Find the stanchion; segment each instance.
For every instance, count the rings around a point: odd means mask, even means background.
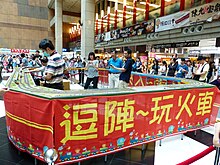
[[[183,134],[181,134],[181,140],[183,140]]]
[[[159,146],[163,145],[162,144],[162,140],[159,140]]]
[[[215,158],[214,165],[219,165],[219,160],[220,148],[218,147],[216,147],[216,151]]]
[[[107,155],[105,155],[104,157],[104,161],[106,164],[107,160]]]
[[[197,134],[196,129],[194,132],[194,136],[198,135]]]

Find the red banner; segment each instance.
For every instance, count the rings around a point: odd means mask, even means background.
[[[8,136],[11,142],[19,149],[27,152],[34,156],[43,161],[43,148],[54,148],[54,144],[53,140],[54,138],[53,131],[54,133],[53,122],[53,118],[54,114],[52,105],[52,101],[34,97],[29,95],[26,95],[22,93],[12,92],[7,92],[4,97],[5,106],[6,112],[6,122],[7,126]]]
[[[8,92],[5,95],[5,100],[8,135],[13,144],[20,149],[28,152],[39,159],[43,160],[43,150],[46,148],[55,148],[58,152],[59,156],[56,164],[80,161],[86,159],[111,153],[148,142],[157,140],[165,137],[198,129],[209,125],[215,121],[219,104],[215,104],[217,88],[196,88],[198,89],[177,90],[149,93],[141,93],[112,96],[96,96],[73,99],[47,100],[20,93]]]
[[[210,120],[214,113],[212,110],[212,106],[215,99],[215,92],[211,89],[193,89],[188,90],[182,90],[153,93],[143,93],[117,96],[93,97],[70,100],[56,100],[56,109],[60,112],[55,114],[55,145],[59,152],[59,158],[58,163],[66,160],[77,161],[90,158],[91,157],[99,156],[151,141],[154,141],[164,137],[185,132],[187,131],[201,128],[210,124]],[[211,119],[215,120],[216,115]]]

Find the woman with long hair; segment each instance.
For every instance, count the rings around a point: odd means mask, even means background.
[[[86,67],[87,73],[87,79],[85,84],[84,89],[88,89],[89,86],[92,81],[93,83],[93,89],[97,89],[98,81],[98,64],[99,64],[98,60],[95,59],[95,55],[94,52],[90,52],[88,58],[88,63]]]

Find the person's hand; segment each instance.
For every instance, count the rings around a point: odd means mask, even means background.
[[[111,64],[110,63],[110,67],[114,69],[115,69],[115,66]]]
[[[8,89],[7,88],[4,88],[0,89],[0,96],[3,96],[6,91],[7,93]]]

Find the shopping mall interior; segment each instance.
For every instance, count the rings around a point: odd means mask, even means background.
[[[218,164],[220,151],[220,125],[218,131],[220,100],[220,0],[0,0],[0,146],[0,165],[42,165],[46,164],[105,165],[201,165]],[[170,67],[176,66],[172,75],[169,75]],[[61,83],[62,91],[57,87]],[[195,80],[196,75],[200,76]],[[176,76],[181,73],[180,77]]]

